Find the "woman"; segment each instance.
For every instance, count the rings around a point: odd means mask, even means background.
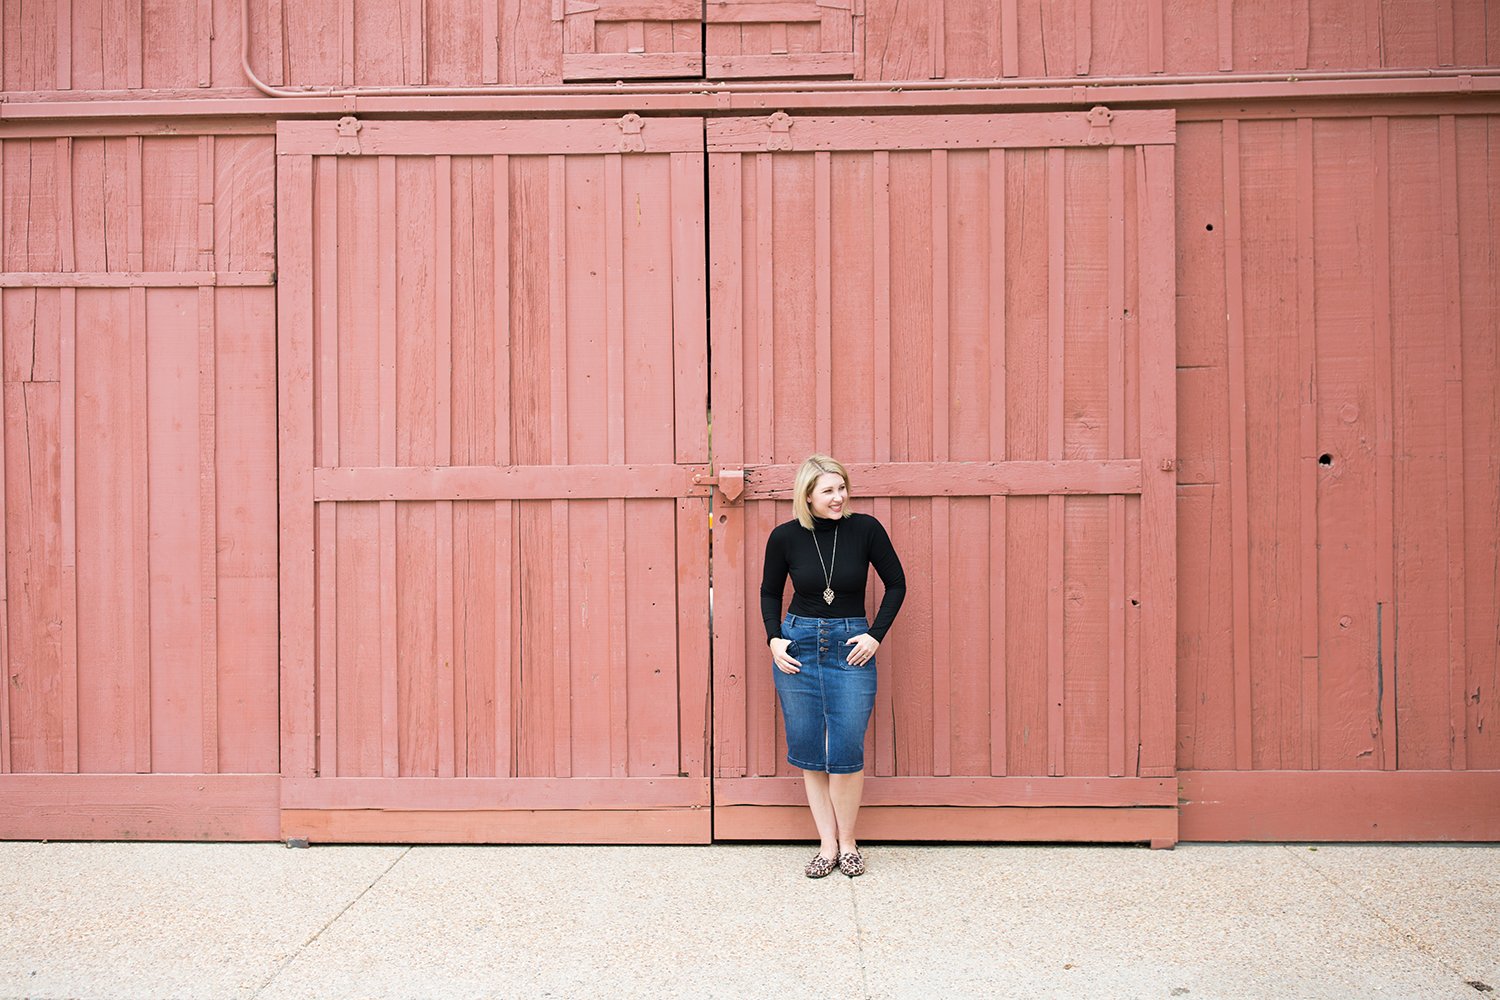
[[[777,526],[768,537],[760,599],[786,731],[789,763],[802,769],[807,799],[821,839],[820,851],[804,868],[808,878],[823,878],[836,868],[851,878],[863,874],[865,867],[854,832],[862,795],[865,734],[873,707],[877,684],[875,655],[905,597],[904,572],[886,531],[876,518],[850,510],[847,468],[828,456],[814,455],[804,461],[797,472],[793,494],[794,519]],[[886,587],[874,624],[865,619],[865,587],[872,564]],[[792,579],[794,592],[787,615],[782,619],[781,602],[787,575]]]

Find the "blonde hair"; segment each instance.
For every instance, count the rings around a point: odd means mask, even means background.
[[[837,474],[843,479],[846,490],[851,488],[849,473],[845,466],[832,457],[815,453],[805,459],[796,473],[792,498],[794,511],[797,521],[806,529],[813,530],[814,524],[809,498],[818,479],[825,474]],[[848,517],[852,512],[847,503],[842,517]]]

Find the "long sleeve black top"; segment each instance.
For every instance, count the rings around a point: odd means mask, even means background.
[[[883,526],[875,517],[859,512],[838,520],[814,518],[815,530],[810,532],[794,519],[779,525],[768,536],[760,596],[761,609],[768,640],[781,637],[782,599],[786,579],[790,574],[794,590],[789,609],[790,614],[816,618],[852,618],[865,616],[865,593],[869,566],[873,566],[885,586],[885,594],[868,634],[882,642],[905,597],[905,578],[901,563]],[[833,603],[824,602],[825,569],[831,563]]]

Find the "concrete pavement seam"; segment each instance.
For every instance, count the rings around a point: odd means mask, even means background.
[[[1372,916],[1400,938],[1411,943],[1419,953],[1450,973],[1462,984],[1467,982],[1469,975],[1451,964],[1438,954],[1428,941],[1418,935],[1416,931],[1408,929],[1387,917],[1383,913],[1349,890],[1326,872],[1311,863],[1292,845],[1281,845],[1300,864],[1320,877],[1359,908]]]
[[[849,878],[850,895],[860,979],[860,996],[866,1000],[870,1000],[871,994],[868,985],[866,959],[863,948],[863,936],[864,930],[861,923],[858,905],[858,899],[855,879]]]
[[[274,980],[301,954],[307,950],[326,930],[339,920],[376,885],[385,878],[396,865],[412,851],[414,845],[407,845],[403,851],[347,904],[336,914],[327,921],[308,939],[295,949],[252,994],[251,1000],[260,997]]]

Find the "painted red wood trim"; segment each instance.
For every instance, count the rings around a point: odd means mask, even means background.
[[[1182,839],[1209,841],[1500,841],[1500,771],[1281,771],[1185,771],[1180,774]]]
[[[55,68],[57,89],[64,91],[71,89],[72,77],[72,0],[56,0],[54,5],[56,38],[55,39]]]
[[[1176,530],[1175,257],[1175,184],[1172,148],[1152,147],[1137,152],[1138,244],[1137,248],[1140,322],[1140,447],[1143,479],[1141,504],[1140,749],[1138,773],[1142,776],[1160,776],[1175,772],[1176,679]]]
[[[4,428],[0,425],[0,775],[10,773],[12,728],[10,706],[10,681],[9,612],[7,480],[6,449]],[[4,292],[0,289],[0,369],[5,357],[5,325]],[[0,196],[0,233],[5,233],[5,199]],[[5,380],[0,370],[0,413],[4,413]],[[0,141],[0,178],[4,177],[4,143]]]
[[[713,732],[709,694],[710,652],[710,615],[706,555],[709,550],[709,500],[683,499],[677,502],[676,534],[677,548],[677,600],[678,622],[677,655],[679,738],[679,772],[690,777],[708,777],[709,745]],[[707,378],[706,366],[699,380]]]
[[[515,770],[515,734],[512,691],[518,672],[515,668],[519,649],[519,616],[512,613],[519,605],[513,543],[514,505],[502,499],[494,503],[495,561],[495,660],[494,775],[508,778]],[[510,321],[511,281],[510,167],[509,156],[501,153],[492,157],[494,305],[493,324],[495,374],[494,407],[495,464],[508,466],[511,456],[511,325]]]
[[[1114,459],[1126,454],[1125,433],[1126,349],[1125,345],[1126,253],[1125,150],[1114,146],[1108,152],[1107,315],[1108,360],[1107,367],[1108,455]],[[1108,677],[1107,767],[1109,775],[1124,776],[1126,756],[1125,737],[1126,702],[1125,557],[1126,542],[1125,497],[1117,494],[1109,496],[1107,516],[1108,556],[1108,619],[1107,623]]]
[[[753,752],[747,751],[749,774],[772,775],[776,773],[781,755],[776,737],[777,697],[774,687],[774,678],[763,666],[762,647],[757,584],[752,575],[746,582],[745,627],[748,635],[758,637],[755,646],[746,641],[748,653],[745,668],[749,687],[748,694],[752,711],[748,725],[754,737]],[[756,518],[747,520],[746,550],[751,555],[764,551],[764,541],[778,522],[776,504],[763,503],[755,505]]]
[[[437,765],[439,777],[462,776],[467,770],[467,719],[465,665],[456,658],[454,635],[454,502],[442,499],[435,504],[435,552]],[[452,158],[442,154],[435,158],[434,208],[435,278],[433,291],[436,323],[434,407],[436,460],[439,466],[448,466],[452,460],[453,332],[453,203]]]
[[[382,466],[394,466],[397,460],[398,380],[398,279],[396,207],[398,193],[395,158],[382,155],[377,162],[377,272],[378,327],[377,350],[377,455]],[[400,721],[397,587],[399,527],[395,502],[384,501],[380,504],[377,549],[380,566],[379,609],[381,664],[380,732],[381,768],[386,777],[400,774]]]
[[[338,289],[339,274],[338,235],[338,162],[332,157],[320,157],[315,164],[316,178],[310,212],[317,266],[316,281],[317,328],[313,336],[314,350],[315,398],[311,413],[316,414],[315,432],[322,436],[313,442],[313,465],[337,464],[340,452],[340,425]],[[314,586],[317,594],[315,670],[309,679],[315,686],[314,700],[317,706],[316,772],[329,777],[337,773],[338,716],[338,508],[333,503],[316,507]],[[282,211],[293,211],[295,206],[281,204]]]
[[[198,295],[199,323],[199,516],[200,658],[202,678],[201,700],[203,771],[211,774],[219,771],[218,544],[217,377],[216,294],[213,288],[201,288]]]
[[[709,779],[702,777],[633,778],[587,777],[469,778],[404,776],[393,778],[286,778],[281,781],[280,804],[282,809],[360,809],[458,811],[504,809],[572,810],[654,809],[708,806],[710,802]]]
[[[743,161],[737,153],[708,157],[708,209],[713,215],[709,228],[710,306],[715,321],[709,326],[713,361],[711,394],[716,415],[712,445],[712,458],[717,468],[742,466],[745,453],[744,399],[746,376],[742,368],[745,348],[744,301]],[[721,607],[745,609],[745,614],[717,614],[712,619],[713,775],[741,776],[746,769],[746,627],[745,504],[725,505],[716,497],[711,502],[715,597]]]
[[[355,82],[354,76],[355,64],[355,0],[339,0],[340,80],[343,86],[352,86]]]
[[[862,841],[898,840],[903,841],[1081,842],[1086,843],[1134,842],[1170,847],[1178,840],[1178,810],[1164,807],[1041,807],[1037,808],[865,805],[860,812],[860,832]],[[803,806],[716,806],[714,810],[714,840],[816,840],[817,834],[808,808]]]
[[[1002,49],[1001,76],[1008,78],[1019,77],[1019,21],[1017,0],[1001,0],[1000,13],[1000,33]]]
[[[701,51],[685,52],[600,53],[565,53],[562,58],[563,76],[565,80],[595,80],[686,77],[703,77],[704,60]]]
[[[1062,461],[1064,445],[1064,403],[1065,275],[1066,271],[1064,149],[1051,147],[1046,154],[1048,217],[1047,380],[1047,455],[1050,460]],[[1065,774],[1064,683],[1064,573],[1065,497],[1055,494],[1048,497],[1047,579],[1046,601],[1047,671],[1047,762],[1049,775]]]
[[[283,0],[266,0],[267,25],[259,33],[267,42],[268,74],[274,83],[285,84],[289,77],[284,48],[284,41],[286,30]],[[250,35],[250,28],[241,26],[246,33],[242,41],[247,52]],[[247,13],[242,25],[249,25]]]
[[[1007,459],[1006,337],[1007,151],[997,149],[989,151],[987,169],[989,207],[987,337],[991,352],[989,386],[990,440],[989,457],[996,463]],[[990,758],[992,775],[1005,775],[1008,770],[1008,687],[1006,648],[1008,631],[1007,612],[1007,501],[1004,495],[990,497],[989,549],[991,553],[989,627]]]
[[[1148,0],[1147,27],[1147,66],[1149,73],[1164,73],[1164,5],[1162,0]]]
[[[375,500],[500,500],[642,498],[707,496],[711,487],[694,481],[707,475],[707,465],[636,465],[386,466],[319,468],[312,470],[315,502]]]
[[[1445,335],[1445,417],[1444,462],[1446,477],[1447,585],[1448,691],[1450,710],[1450,764],[1456,771],[1468,768],[1468,700],[1467,679],[1465,506],[1464,502],[1463,329],[1461,302],[1458,178],[1455,119],[1452,115],[1439,117],[1439,184],[1442,202],[1442,230],[1443,320]],[[1438,4],[1440,27],[1446,10],[1448,21],[1447,58],[1452,59],[1451,0]]]
[[[1313,0],[1302,0],[1291,5],[1290,19],[1293,38],[1293,68],[1298,69],[1308,69],[1310,60],[1311,8]]]
[[[677,463],[707,462],[708,458],[708,429],[704,418],[708,402],[707,383],[708,373],[707,330],[708,303],[705,284],[706,264],[704,257],[706,208],[705,200],[704,159],[701,151],[670,155],[672,225],[674,394],[676,421],[674,444]]]
[[[133,583],[132,592],[132,653],[134,700],[133,708],[134,768],[139,774],[152,771],[152,672],[149,575],[150,535],[148,384],[146,312],[146,289],[134,286],[127,292],[130,351],[131,417],[132,426],[131,445],[131,514]],[[128,230],[130,242],[137,248],[131,255],[139,259],[140,229],[132,225]],[[133,199],[139,196],[139,172],[129,194]],[[126,162],[139,164],[138,155],[129,157]]]
[[[362,120],[357,140],[360,155],[545,155],[621,153],[623,132],[618,119],[549,119],[539,120],[474,121],[455,131],[451,122]],[[701,152],[704,146],[701,121],[690,118],[644,118],[641,136],[647,153]],[[293,121],[278,124],[278,153],[334,154],[340,150],[341,139],[334,121]]]
[[[1233,50],[1233,42],[1234,0],[1218,0],[1218,15],[1217,19],[1218,35],[1218,66],[1221,71],[1232,71],[1234,67]]]
[[[45,287],[66,288],[196,287],[215,286],[270,286],[275,284],[274,272],[218,272],[210,270],[163,272],[120,271],[116,272],[81,272],[65,270],[57,272],[6,272],[0,275],[0,287],[37,288]],[[67,252],[71,256],[72,248],[68,245]]]
[[[905,117],[890,115],[861,116],[857,118],[795,117],[787,135],[792,151],[847,150],[1054,148],[1089,145],[1090,127],[1085,112],[1046,112],[1022,114]],[[1117,145],[1172,144],[1175,140],[1175,120],[1171,111],[1116,110],[1110,129]],[[766,152],[771,135],[765,118],[723,118],[706,122],[708,152]]]
[[[143,245],[144,241],[142,167],[142,138],[133,137],[126,140],[126,173],[127,217],[126,221],[127,249],[127,266],[130,271],[143,271]]]
[[[482,81],[487,84],[494,84],[500,81],[499,56],[500,35],[499,22],[499,3],[486,3],[481,6],[481,43]]]
[[[758,384],[755,410],[758,417],[756,458],[770,462],[775,455],[774,330],[776,307],[773,282],[774,231],[773,227],[774,203],[773,158],[768,152],[760,152],[755,156],[756,176],[755,202],[756,220],[755,272],[757,296],[754,306],[757,325]]]
[[[279,513],[281,768],[283,775],[303,776],[315,773],[314,665],[310,657],[314,647],[313,448],[311,414],[313,410],[313,228],[308,225],[282,225],[277,229],[277,260],[285,272],[278,288],[277,322]],[[278,157],[277,203],[289,219],[307,215],[314,202],[311,157]]]
[[[891,384],[891,255],[890,152],[877,151],[872,154],[872,223],[873,255],[872,320],[874,385],[872,389],[873,423],[872,433],[874,456],[878,462],[889,462],[891,455]],[[876,775],[889,775],[895,772],[895,747],[893,683],[888,679],[878,684],[873,724]],[[891,499],[877,496],[873,505],[874,514],[888,530],[894,530]],[[777,482],[790,482],[793,474],[790,468]]]
[[[699,806],[680,809],[629,810],[487,810],[481,811],[367,810],[286,810],[281,813],[281,838],[301,837],[312,843],[393,844],[427,843],[642,844],[707,844],[712,837],[711,810]]]
[[[196,7],[197,67],[198,86],[206,88],[212,86],[212,41],[214,37],[213,8],[213,0],[198,0]]]
[[[1314,72],[1263,74],[1090,77],[1086,88],[1058,84],[1057,78],[1004,78],[991,81],[905,81],[885,85],[850,81],[734,84],[705,88],[703,84],[610,85],[605,93],[590,85],[457,89],[458,93],[419,94],[403,89],[361,88],[357,94],[330,97],[327,91],[291,92],[298,115],[346,116],[352,106],[362,114],[583,115],[678,112],[746,114],[840,109],[887,113],[893,109],[939,113],[968,109],[986,112],[998,107],[1053,109],[1060,105],[1131,105],[1150,103],[1179,105],[1178,121],[1255,117],[1369,117],[1372,102],[1391,117],[1486,113],[1500,87],[1500,69]],[[10,92],[0,110],[0,133],[8,137],[55,137],[81,134],[68,118],[91,118],[90,135],[270,134],[290,111],[285,99],[230,96],[180,88],[153,90],[149,99],[119,99],[119,90]],[[108,102],[109,116],[101,120],[101,102]]]
[[[931,248],[932,430],[932,455],[935,463],[946,463],[949,456],[949,251],[949,174],[947,150],[935,149],[930,154],[932,244]],[[942,776],[951,773],[952,715],[951,613],[952,595],[950,511],[947,497],[931,498],[932,566],[932,706],[933,774]]]
[[[1299,485],[1301,576],[1300,619],[1302,664],[1300,745],[1302,769],[1317,769],[1318,675],[1318,625],[1317,490],[1315,298],[1315,244],[1313,226],[1314,170],[1313,121],[1305,117],[1297,120],[1296,154],[1298,367],[1300,392],[1300,468]]]
[[[1177,806],[1178,787],[1175,778],[1128,778],[1011,776],[1007,777],[933,776],[868,777],[862,805],[1027,807],[1086,806],[1130,807],[1135,806]],[[719,779],[714,782],[715,806],[742,805],[768,805],[807,806],[801,776],[769,778]]]
[[[0,780],[0,839],[61,840],[248,841],[277,839],[279,826],[278,791],[281,780],[277,775],[36,775],[9,775]]]
[[[568,463],[568,432],[572,421],[567,380],[567,309],[568,253],[566,233],[566,156],[555,154],[548,156],[549,293],[548,297],[551,386],[550,409],[550,455],[555,466]],[[570,519],[567,501],[554,500],[551,505],[550,541],[553,561],[551,678],[553,691],[553,774],[562,778],[572,775],[571,593]]]
[[[874,334],[874,372],[875,376],[873,444],[876,462],[887,463],[891,457],[891,255],[890,171],[888,150],[873,153],[873,194],[874,286],[872,290]],[[788,466],[788,472],[780,477],[780,481],[790,482],[793,474]],[[746,489],[752,486],[747,472]],[[774,482],[778,473],[768,471]]]
[[[1437,62],[1439,66],[1453,66],[1455,61],[1454,6],[1455,0],[1439,0],[1433,5],[1437,24]]]
[[[1075,71],[1078,76],[1088,76],[1091,68],[1092,44],[1092,0],[1073,0]]]
[[[946,76],[945,59],[946,44],[945,29],[945,21],[946,5],[945,0],[928,0],[929,26],[928,37],[930,56],[930,78],[941,79]]]
[[[814,316],[815,392],[814,407],[815,423],[814,450],[825,454],[831,450],[832,426],[832,182],[831,152],[819,151],[814,154]]]
[[[63,288],[60,293],[59,337],[60,341],[59,379],[60,513],[61,572],[60,579],[61,619],[59,623],[61,652],[60,662],[63,771],[75,773],[79,770],[79,731],[77,563],[77,434],[76,430],[77,350],[76,290]],[[71,184],[70,180],[61,182],[60,197],[72,200]],[[71,231],[59,234],[71,240]],[[68,162],[68,177],[72,167]]]
[[[1243,770],[1253,767],[1252,663],[1250,657],[1250,636],[1253,626],[1250,615],[1249,526],[1246,377],[1241,201],[1240,188],[1240,137],[1238,121],[1225,121],[1221,135],[1225,216],[1223,220],[1225,253],[1224,264],[1228,340],[1229,452],[1228,472],[1230,489],[1231,587],[1235,727],[1234,738],[1236,768]]]
[[[1142,461],[1138,459],[1113,459],[1109,460],[1058,460],[979,462],[926,462],[846,463],[858,495],[931,497],[1069,494],[1078,495],[1141,493]],[[775,499],[790,500],[790,485],[797,467],[792,464],[746,466],[745,500]]]
[[[607,442],[608,462],[614,466],[625,463],[625,295],[624,198],[621,156],[613,154],[604,157],[605,326]],[[627,650],[626,543],[625,500],[612,497],[607,504],[608,651],[609,737],[611,774],[621,778],[628,773],[629,753],[628,673]]]
[[[1372,119],[1373,187],[1371,202],[1374,220],[1372,280],[1374,289],[1372,352],[1375,438],[1374,498],[1376,533],[1375,583],[1377,606],[1377,682],[1380,698],[1376,711],[1379,728],[1379,767],[1390,770],[1398,768],[1396,688],[1394,670],[1396,610],[1394,600],[1395,558],[1394,517],[1394,390],[1391,291],[1390,156],[1389,119],[1383,116]]]
[[[707,79],[716,80],[754,78],[776,78],[854,76],[858,67],[855,55],[850,52],[819,52],[813,53],[752,54],[744,55],[710,55],[704,58],[704,73]]]
[[[199,267],[209,272],[216,271],[215,256],[214,211],[216,170],[216,136],[204,135],[198,137],[198,235]]]

